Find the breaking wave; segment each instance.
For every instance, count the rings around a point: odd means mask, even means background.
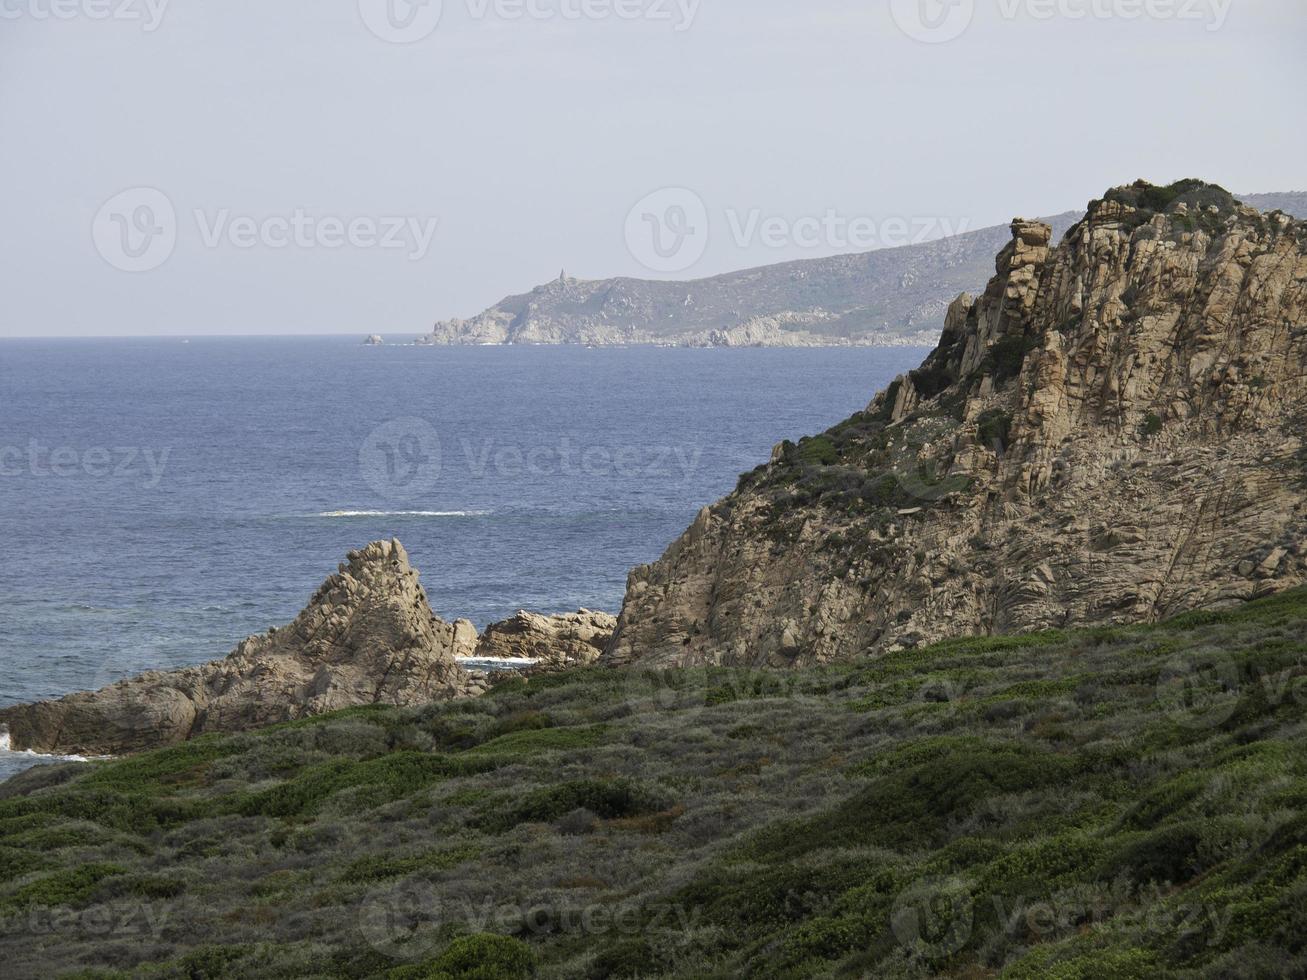
[[[386,511],[364,510],[339,510],[319,513],[313,516],[320,518],[336,519],[345,518],[381,518],[404,517],[453,518],[491,516],[493,511]]]
[[[39,753],[28,750],[13,750],[11,736],[8,730],[0,728],[0,755],[20,756],[32,759],[46,760],[50,762],[67,761],[85,762],[90,761],[89,757],[77,755],[51,755]]]

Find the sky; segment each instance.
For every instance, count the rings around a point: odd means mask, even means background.
[[[1307,76],[1307,6],[1250,0],[407,0],[0,0],[0,336],[419,333],[558,276],[696,278],[740,268],[898,244],[1079,207],[1117,183],[1199,176],[1238,192],[1307,190],[1307,128],[1302,125]]]

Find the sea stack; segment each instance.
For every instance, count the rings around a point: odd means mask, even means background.
[[[204,733],[240,731],[366,704],[411,705],[475,694],[481,685],[457,665],[455,655],[467,652],[465,632],[435,616],[403,546],[394,540],[374,543],[349,554],[336,573],[327,579],[293,623],[244,640],[223,660],[171,672],[151,672],[90,693],[77,693],[62,699],[0,710],[0,730],[7,727],[13,749],[62,754],[117,755],[178,743]]]

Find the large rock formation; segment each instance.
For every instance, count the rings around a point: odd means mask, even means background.
[[[126,753],[176,743],[209,731],[240,731],[353,706],[378,703],[410,705],[476,693],[485,686],[458,667],[454,655],[470,653],[476,630],[467,633],[470,624],[448,625],[435,616],[401,543],[377,542],[348,555],[348,562],[326,581],[291,625],[243,641],[225,660],[176,671],[148,673],[92,693],[76,693],[60,700],[0,710],[0,726],[8,726],[13,748],[48,753],[102,755]]]
[[[836,660],[966,634],[1159,619],[1180,611],[1225,605],[1300,583],[1307,575],[1307,465],[1303,445],[1307,387],[1307,225],[1279,212],[1261,215],[1213,186],[1187,180],[1165,189],[1141,183],[1111,191],[1053,248],[1049,226],[1017,219],[984,295],[960,297],[948,311],[941,343],[920,368],[895,382],[861,413],[819,437],[777,447],[771,463],[743,477],[737,492],[702,513],[657,564],[634,570],[607,663],[796,665]]]
[[[522,611],[509,620],[488,626],[477,645],[476,657],[490,659],[529,659],[538,662],[534,665],[537,670],[555,670],[592,664],[599,659],[611,638],[616,626],[616,618],[610,614],[582,609],[575,613],[548,616]]]

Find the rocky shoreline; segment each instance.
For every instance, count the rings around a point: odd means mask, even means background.
[[[350,554],[292,623],[242,641],[224,660],[173,671],[147,673],[92,692],[78,692],[57,700],[0,709],[0,737],[9,751],[64,756],[117,756],[179,743],[206,733],[246,731],[363,705],[409,706],[483,695],[497,680],[493,673],[464,669],[462,662],[527,657],[531,674],[597,661],[616,625],[614,616],[587,611],[551,617],[522,612],[506,623],[490,626],[482,638],[469,620],[447,623],[431,610],[426,594],[401,542],[375,542]]]
[[[400,542],[377,542],[351,554],[291,625],[245,640],[223,661],[123,681],[97,692],[0,710],[13,749],[62,754],[115,755],[173,744],[207,733],[244,731],[363,705],[411,706],[483,695],[498,678],[462,667],[471,660],[524,663],[530,676],[581,667],[810,666],[880,656],[955,637],[1156,621],[1190,610],[1222,608],[1307,582],[1307,449],[1302,434],[1307,402],[1307,224],[1282,212],[1258,213],[1216,186],[1186,180],[1162,189],[1142,182],[1110,191],[1055,245],[1050,225],[1017,218],[982,295],[961,294],[946,311],[941,341],[920,368],[898,379],[858,414],[821,435],[777,446],[770,461],[743,477],[735,493],[706,508],[658,562],[632,571],[620,619],[587,610],[553,617],[524,612],[479,634],[471,622],[437,618]]]

